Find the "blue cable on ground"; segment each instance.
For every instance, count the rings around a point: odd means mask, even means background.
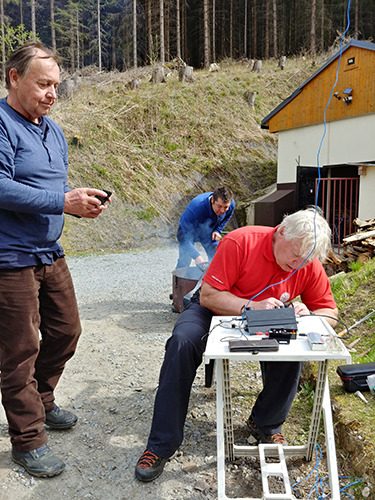
[[[295,483],[291,487],[292,489],[301,483],[309,478],[313,473],[316,469],[316,477],[315,484],[311,488],[308,496],[308,500],[310,499],[315,490],[317,500],[322,500],[331,498],[331,494],[324,494],[324,487],[329,487],[329,482],[324,481],[329,477],[325,476],[319,479],[319,467],[320,461],[322,457],[322,452],[320,446],[317,444],[315,444],[316,459],[316,463],[314,467],[310,473],[304,478]],[[354,500],[353,497],[346,492],[344,490],[359,483],[361,479],[357,479],[347,476],[339,476],[339,479],[347,479],[354,480],[350,484],[343,486],[339,492],[347,496],[352,500]]]

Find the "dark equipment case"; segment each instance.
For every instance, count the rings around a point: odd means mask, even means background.
[[[367,376],[375,373],[375,363],[364,363],[360,364],[354,364],[342,365],[337,368],[337,373],[341,379],[345,388],[347,392],[366,391],[370,390],[367,383]]]

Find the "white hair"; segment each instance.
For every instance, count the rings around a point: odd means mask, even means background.
[[[321,261],[325,260],[331,247],[331,230],[327,222],[320,212],[315,207],[298,211],[292,214],[285,216],[281,224],[279,229],[283,228],[283,235],[286,240],[297,240],[301,242],[300,256],[307,259],[309,263],[316,257]]]

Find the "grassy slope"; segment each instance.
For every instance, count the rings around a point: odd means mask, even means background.
[[[356,394],[346,392],[336,372],[337,363],[331,365],[330,376],[331,396],[334,403],[336,432],[339,445],[348,455],[348,460],[357,475],[365,480],[369,476],[371,484],[375,485],[375,452],[373,444],[375,437],[375,422],[374,418],[375,398],[370,392],[362,392],[369,404],[364,403]],[[374,304],[375,288],[375,258],[363,265],[358,271],[331,278],[331,287],[340,312],[340,318],[349,328],[370,313],[375,310]],[[350,330],[350,339],[343,341],[349,347],[355,340],[356,343],[352,350],[352,363],[375,363],[375,314],[365,321]],[[337,333],[342,330],[342,324],[336,328]]]
[[[225,183],[233,188],[237,202],[251,198],[254,192],[271,185],[276,179],[277,136],[259,128],[260,120],[265,116],[313,72],[312,63],[301,58],[289,61],[284,71],[279,70],[275,61],[265,62],[262,74],[255,73],[240,63],[223,62],[219,72],[195,71],[195,82],[184,84],[179,82],[177,73],[172,73],[165,84],[150,84],[151,69],[139,69],[142,85],[136,90],[127,89],[126,83],[134,76],[134,72],[97,75],[85,80],[80,90],[70,99],[57,102],[51,115],[63,128],[69,144],[70,166],[69,180],[72,187],[88,185],[110,189],[114,193],[112,206],[103,217],[96,221],[67,219],[62,241],[67,253],[105,250],[113,251],[156,244],[159,238],[174,238],[177,220],[184,207],[193,196]],[[245,98],[245,91],[257,91],[255,110],[251,109]],[[80,136],[79,145],[74,145],[74,136]]]

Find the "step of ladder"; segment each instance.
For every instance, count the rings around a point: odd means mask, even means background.
[[[294,500],[293,499],[283,448],[281,444],[259,444],[258,446],[260,459],[263,493],[263,499],[266,500]],[[277,493],[271,493],[269,487],[269,478],[271,477],[281,478],[280,488],[281,492]],[[267,462],[266,459],[272,456],[273,460],[277,459],[277,455],[275,458],[275,451],[277,453],[279,461],[275,462]],[[266,454],[270,451],[269,455]]]

